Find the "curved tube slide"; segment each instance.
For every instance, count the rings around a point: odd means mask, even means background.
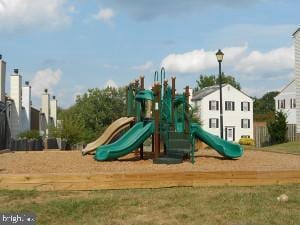
[[[135,150],[149,137],[153,134],[154,126],[153,122],[143,123],[145,122],[138,122],[119,139],[115,142],[111,144],[98,147],[94,158],[99,161],[102,161],[116,159],[125,155],[126,155]]]
[[[214,149],[220,154],[225,157],[231,159],[240,157],[243,155],[244,149],[238,144],[230,142],[227,141],[222,139],[215,135],[211,134],[207,132],[203,129],[201,127],[199,124],[194,123],[191,127],[193,135]]]

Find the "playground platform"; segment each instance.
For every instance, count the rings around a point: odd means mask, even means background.
[[[300,156],[296,155],[257,151],[246,150],[245,154],[242,158],[235,160],[228,160],[220,156],[215,152],[211,150],[202,150],[196,153],[196,161],[194,165],[187,161],[181,164],[173,165],[161,165],[153,164],[151,158],[147,159],[149,153],[145,153],[145,160],[141,160],[133,153],[116,161],[101,162],[97,162],[90,157],[82,157],[80,151],[71,151],[73,152],[59,151],[25,152],[8,152],[1,154],[0,161],[0,189],[26,189],[49,190],[88,190],[111,189],[148,188],[159,188],[179,186],[190,186],[194,187],[203,186],[232,185],[240,185],[244,186],[295,183],[300,183]]]

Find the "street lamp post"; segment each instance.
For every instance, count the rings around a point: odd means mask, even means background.
[[[223,59],[224,53],[219,49],[217,53],[216,54],[217,60],[219,64],[219,83],[220,99],[220,136],[223,140],[223,112],[222,95],[222,81],[221,68],[221,64]]]

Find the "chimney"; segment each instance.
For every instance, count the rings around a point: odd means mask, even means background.
[[[22,95],[21,89],[22,81],[22,76],[17,72],[19,71],[15,69],[13,74],[10,76],[11,80],[10,86],[10,96],[11,98],[14,102],[12,111],[12,115],[11,119],[12,121],[12,125],[11,132],[13,137],[14,137],[21,131],[20,127],[21,129],[21,113],[22,105],[21,101]]]
[[[6,74],[6,62],[2,59],[2,55],[0,53],[0,101],[5,102],[5,90]]]
[[[22,105],[24,108],[24,121],[22,121],[23,129],[24,131],[32,129],[31,128],[31,88],[29,84],[29,81],[25,81],[25,86],[22,87]]]
[[[53,96],[51,101],[50,102],[50,116],[52,117],[54,124],[55,127],[57,127],[57,101],[55,96]]]
[[[49,122],[50,106],[50,98],[48,93],[48,89],[45,89],[43,95],[42,93],[41,101],[42,99],[42,104],[41,113],[44,113],[47,125],[47,127]]]

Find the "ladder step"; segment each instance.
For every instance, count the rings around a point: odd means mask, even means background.
[[[169,148],[168,150],[167,148],[167,153],[179,153],[186,154],[191,153],[191,148],[179,148],[181,149],[177,148]]]
[[[183,162],[182,157],[181,159],[177,158],[169,157],[167,156],[163,156],[153,160],[153,163],[156,164],[179,164]]]

